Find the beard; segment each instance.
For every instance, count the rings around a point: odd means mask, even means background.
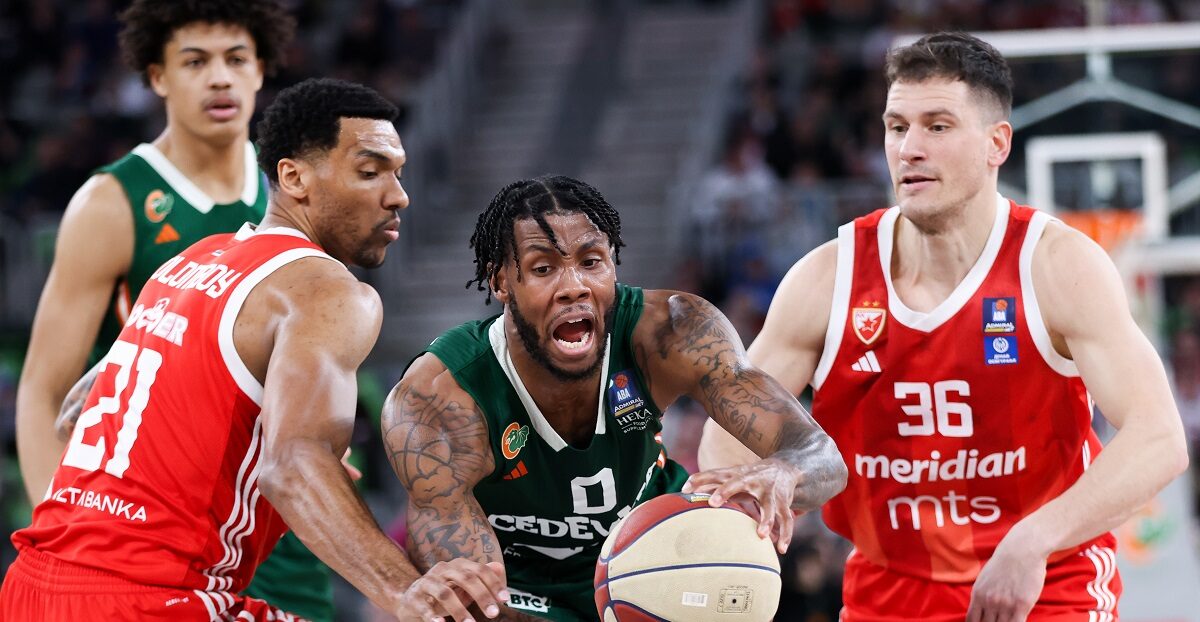
[[[520,311],[515,295],[509,309],[523,346],[534,360],[558,380],[565,382],[584,380],[594,375],[602,364],[612,320],[615,313],[615,305],[609,307],[604,314],[602,327],[593,327],[596,342],[596,351],[595,360],[586,369],[579,371],[570,371],[557,366],[550,358],[548,345],[544,343],[535,326],[527,320]]]

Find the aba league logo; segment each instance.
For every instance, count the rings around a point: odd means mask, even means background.
[[[869,345],[878,339],[886,323],[887,311],[877,306],[880,303],[872,303],[876,306],[857,307],[852,310],[852,326],[855,333],[864,344]]]

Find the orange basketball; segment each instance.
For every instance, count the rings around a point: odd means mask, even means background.
[[[757,537],[756,521],[730,503],[716,509],[708,504],[708,495],[675,493],[661,496],[641,505],[614,526],[602,548],[595,575],[595,598],[601,622],[768,622],[777,611],[781,587],[780,565],[771,540]]]

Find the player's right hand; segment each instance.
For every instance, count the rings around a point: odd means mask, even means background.
[[[467,610],[473,602],[490,619],[500,614],[500,603],[507,603],[509,596],[506,586],[506,578],[503,564],[498,562],[481,563],[463,558],[457,558],[452,560],[439,562],[415,582],[401,595],[393,613],[399,620],[417,620],[441,622],[448,616],[459,622],[469,622],[474,620]]]
[[[780,554],[785,553],[792,537],[795,515],[792,510],[796,487],[803,482],[804,474],[795,466],[777,459],[769,458],[748,464],[699,472],[692,475],[684,485],[682,491],[686,493],[710,493],[710,505],[716,508],[729,501],[741,506],[758,522],[758,535],[762,538],[770,537],[775,543]]]

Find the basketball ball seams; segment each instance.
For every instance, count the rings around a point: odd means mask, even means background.
[[[710,562],[708,563],[682,564],[630,571],[623,574],[605,578],[596,588],[605,587],[609,584],[618,580],[640,575],[658,572],[708,567],[717,568],[743,568],[767,571],[776,575],[780,575],[780,570],[772,567],[755,564],[736,562]]]
[[[607,556],[600,556],[599,561],[606,564],[617,556],[622,552],[630,548],[639,540],[657,526],[675,517],[680,516],[689,512],[703,509],[726,510],[734,511],[744,515],[749,516],[743,511],[735,507],[725,505],[715,508],[710,506],[705,503],[701,504],[697,503],[694,507],[688,507],[662,517],[640,529],[639,533],[627,542],[619,542],[613,548],[613,552]],[[623,526],[623,531],[634,526]]]

